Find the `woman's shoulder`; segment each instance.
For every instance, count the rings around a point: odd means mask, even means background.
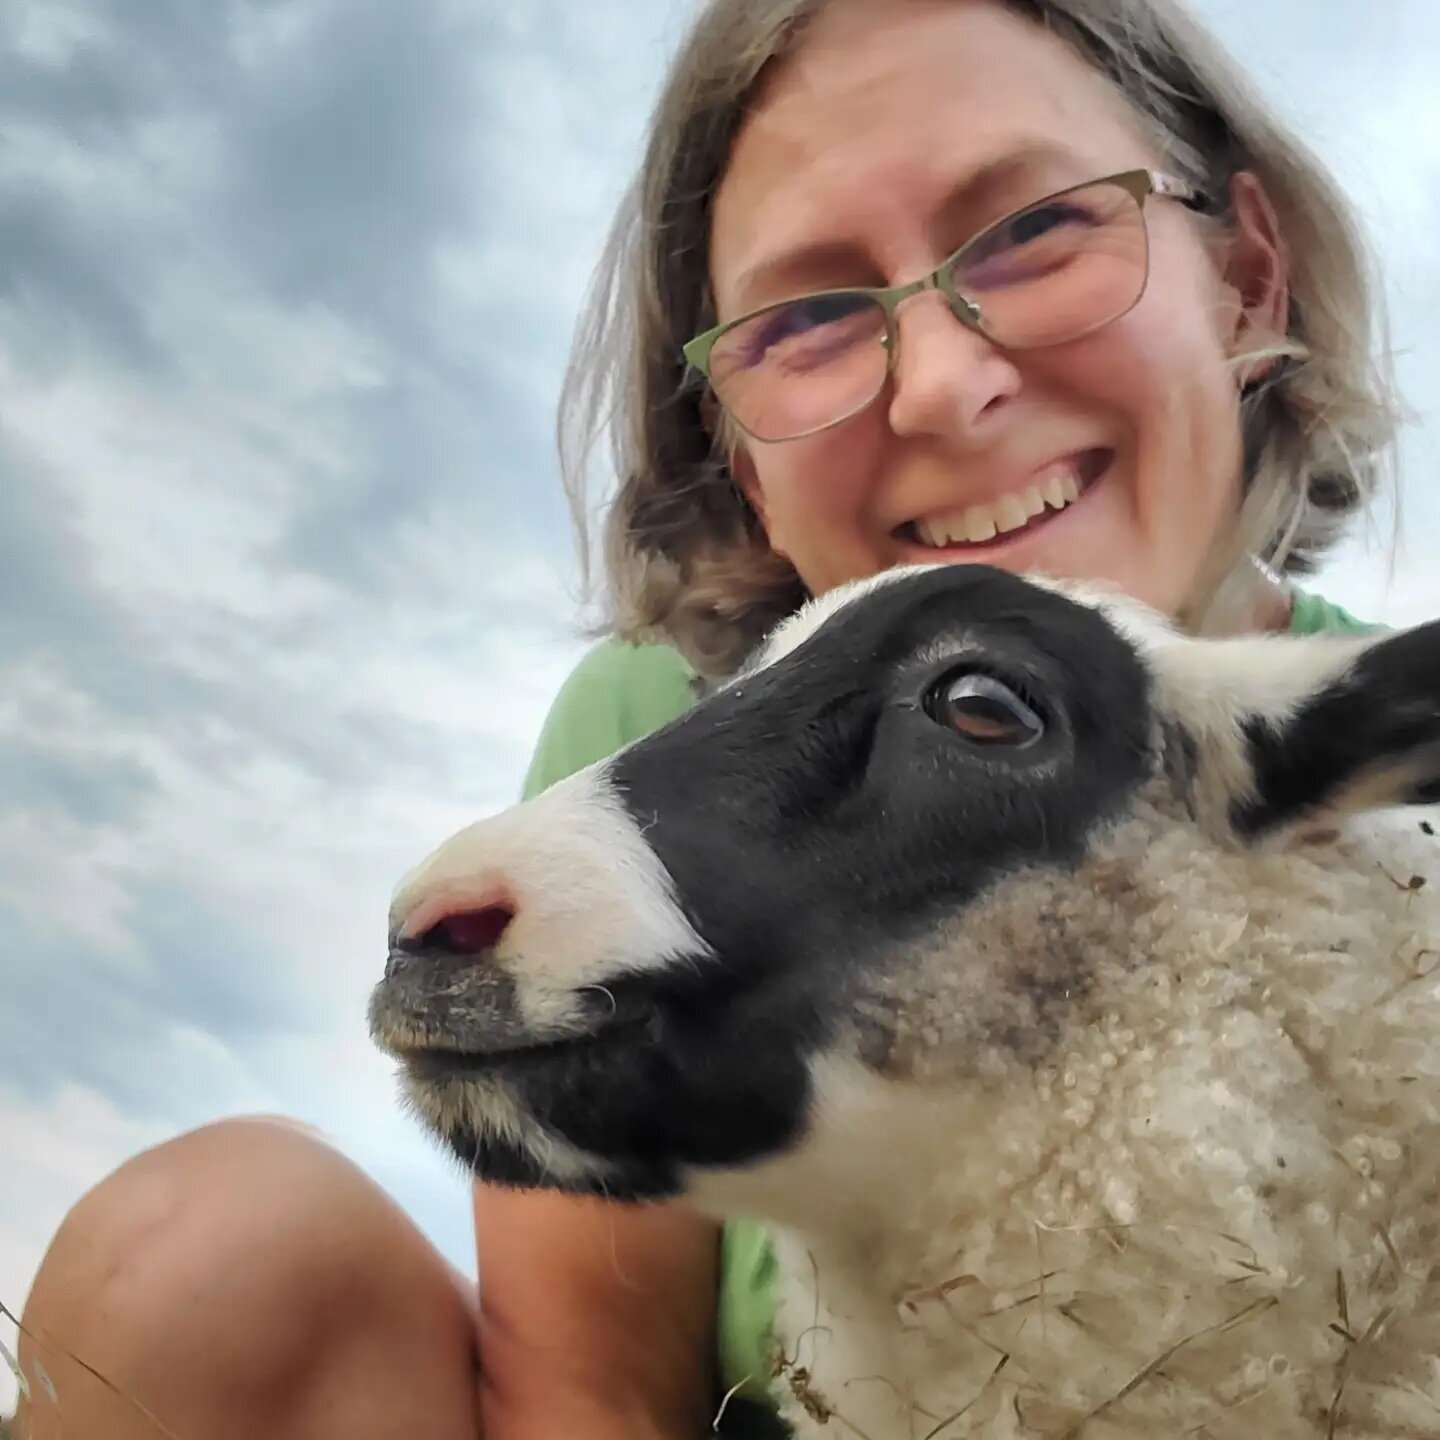
[[[561,686],[545,719],[523,789],[526,799],[568,775],[611,754],[683,713],[694,700],[694,673],[677,650],[662,644],[636,645],[612,636],[597,643],[582,657]]]
[[[1384,627],[1358,619],[1342,607],[1318,594],[1295,587],[1292,592],[1290,632],[1294,634],[1341,633],[1362,634],[1377,631]]]

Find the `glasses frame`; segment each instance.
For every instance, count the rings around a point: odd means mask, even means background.
[[[810,292],[767,304],[702,332],[682,346],[683,359],[703,377],[718,402],[745,433],[762,444],[780,444],[818,434],[855,417],[875,401],[892,375],[899,344],[897,306],[913,295],[932,289],[944,294],[951,312],[967,327],[1001,349],[1035,349],[1083,338],[1124,317],[1143,297],[1149,280],[1150,254],[1145,202],[1150,196],[1173,199],[1197,211],[1207,208],[1203,196],[1193,187],[1168,173],[1139,167],[1071,185],[1015,209],[968,239],[928,274],[910,282],[893,287],[847,287]],[[1126,191],[1135,200],[1145,232],[1145,271],[1134,299],[1125,309],[1063,339],[1032,346],[1007,345],[987,331],[979,303],[956,288],[950,275],[968,251],[1027,211],[1100,184],[1112,184]],[[830,297],[866,298],[880,304],[885,318],[886,369],[873,394],[843,415],[795,435],[775,440],[765,439],[748,430],[715,390],[709,367],[714,346],[727,332],[765,313],[797,302]]]

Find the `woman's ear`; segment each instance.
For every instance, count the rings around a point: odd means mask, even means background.
[[[1259,177],[1251,171],[1239,171],[1230,178],[1230,207],[1234,225],[1224,253],[1222,279],[1236,300],[1226,341],[1242,387],[1263,378],[1275,363],[1276,356],[1266,352],[1286,338],[1289,321],[1289,256],[1275,209]]]

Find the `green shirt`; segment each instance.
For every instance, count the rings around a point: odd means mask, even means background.
[[[591,650],[565,682],[544,724],[523,788],[526,798],[676,718],[694,702],[692,673],[677,652],[665,646],[634,646],[608,639]],[[768,1353],[774,1306],[775,1261],[763,1225],[750,1221],[731,1221],[724,1230],[718,1317],[719,1366],[722,1386],[767,1403],[771,1369]],[[1360,633],[1371,628],[1320,596],[1295,590],[1290,629],[1295,634],[1311,634],[1326,631]]]

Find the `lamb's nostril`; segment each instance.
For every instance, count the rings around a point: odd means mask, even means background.
[[[404,925],[392,928],[385,977],[389,981],[417,965],[423,966],[438,956],[479,957],[499,942],[516,914],[511,904],[492,903],[448,912],[442,907],[436,907],[429,913],[419,913]]]
[[[460,955],[480,954],[497,944],[514,918],[514,909],[502,904],[493,904],[461,911],[440,918],[409,943],[417,948],[442,951]]]
[[[438,883],[415,897],[400,896],[390,913],[390,949],[410,954],[479,954],[498,943],[520,910],[509,886],[488,882],[463,882]]]

